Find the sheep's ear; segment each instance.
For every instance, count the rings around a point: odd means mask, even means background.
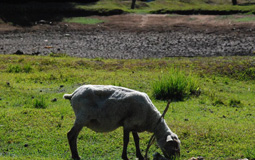
[[[173,140],[171,136],[172,135],[168,135],[166,139],[166,142],[173,141]]]

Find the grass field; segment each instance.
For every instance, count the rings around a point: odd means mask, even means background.
[[[222,57],[200,58],[173,58],[161,59],[125,60],[85,59],[68,57],[63,55],[59,57],[45,56],[28,56],[0,55],[0,159],[70,159],[70,153],[67,141],[66,134],[71,127],[75,118],[69,102],[61,97],[66,93],[70,93],[79,86],[83,84],[107,84],[123,86],[148,93],[156,107],[162,112],[166,105],[166,101],[154,100],[152,92],[152,84],[163,76],[168,74],[174,67],[188,74],[199,82],[200,95],[191,97],[182,101],[171,103],[170,108],[166,116],[166,120],[171,129],[178,134],[181,141],[181,159],[187,159],[191,157],[203,156],[207,159],[233,159],[244,158],[255,159],[255,87],[254,83],[255,73],[255,57]],[[85,159],[120,159],[122,148],[122,128],[113,132],[100,134],[84,128],[78,137],[78,148],[81,156]],[[143,154],[152,133],[140,133]],[[135,159],[135,147],[132,139],[127,153],[131,159]],[[157,146],[153,145],[149,154],[151,158],[156,151],[161,152]]]
[[[90,10],[97,10],[102,12],[119,9],[129,13],[131,12],[138,13],[169,13],[192,14],[221,14],[244,13],[255,13],[255,7],[254,5],[255,1],[249,0],[251,1],[245,0],[238,0],[239,5],[233,6],[231,0],[158,0],[149,2],[137,1],[136,4],[135,10],[130,10],[131,1],[115,0],[100,0],[100,1],[86,5],[77,5],[76,7],[83,9]]]
[[[64,22],[73,23],[88,24],[96,24],[104,22],[104,21],[94,18],[90,18],[80,17],[76,17],[72,18],[68,18],[64,19]]]

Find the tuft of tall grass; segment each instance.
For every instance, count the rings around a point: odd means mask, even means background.
[[[17,73],[22,72],[22,68],[18,65],[9,65],[7,71],[7,72],[12,73]]]
[[[34,99],[33,107],[36,108],[43,109],[47,108],[47,104],[44,98],[42,97],[38,98],[40,99]]]
[[[7,69],[7,72],[12,73],[22,73],[20,72],[30,73],[32,70],[32,68],[30,64],[27,64],[22,67],[19,65],[9,65]]]
[[[68,54],[64,53],[55,53],[53,52],[48,55],[51,57],[68,57]]]
[[[30,64],[27,64],[23,66],[23,71],[26,73],[30,73],[32,70],[32,68]]]
[[[185,99],[192,95],[199,95],[200,90],[198,86],[198,82],[197,81],[191,74],[187,75],[182,71],[178,69],[172,69],[168,74],[162,75],[159,80],[154,82],[153,85],[153,95],[156,99],[163,100],[167,100],[180,101]]]
[[[241,107],[242,107],[242,104],[240,100],[234,99],[230,99],[229,102],[229,106],[232,107],[238,107],[236,108]]]

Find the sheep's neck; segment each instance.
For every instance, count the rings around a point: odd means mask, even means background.
[[[156,139],[159,139],[167,135],[171,135],[172,131],[170,129],[167,125],[164,119],[160,119],[162,120],[156,125],[154,132]]]

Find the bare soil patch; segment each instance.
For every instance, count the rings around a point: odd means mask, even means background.
[[[26,54],[33,54],[46,55],[50,53],[64,53],[73,56],[92,58],[98,57],[107,58],[157,58],[177,56],[221,56],[244,55],[255,55],[255,22],[236,22],[233,20],[243,15],[233,15],[231,19],[220,16],[206,15],[191,15],[187,16],[181,15],[128,14],[122,15],[106,16],[92,16],[89,18],[96,18],[104,20],[104,23],[94,25],[68,24],[62,22],[58,23],[51,22],[39,23],[31,27],[25,27],[13,26],[9,24],[0,23],[0,54],[9,54],[14,53],[19,50]]]

